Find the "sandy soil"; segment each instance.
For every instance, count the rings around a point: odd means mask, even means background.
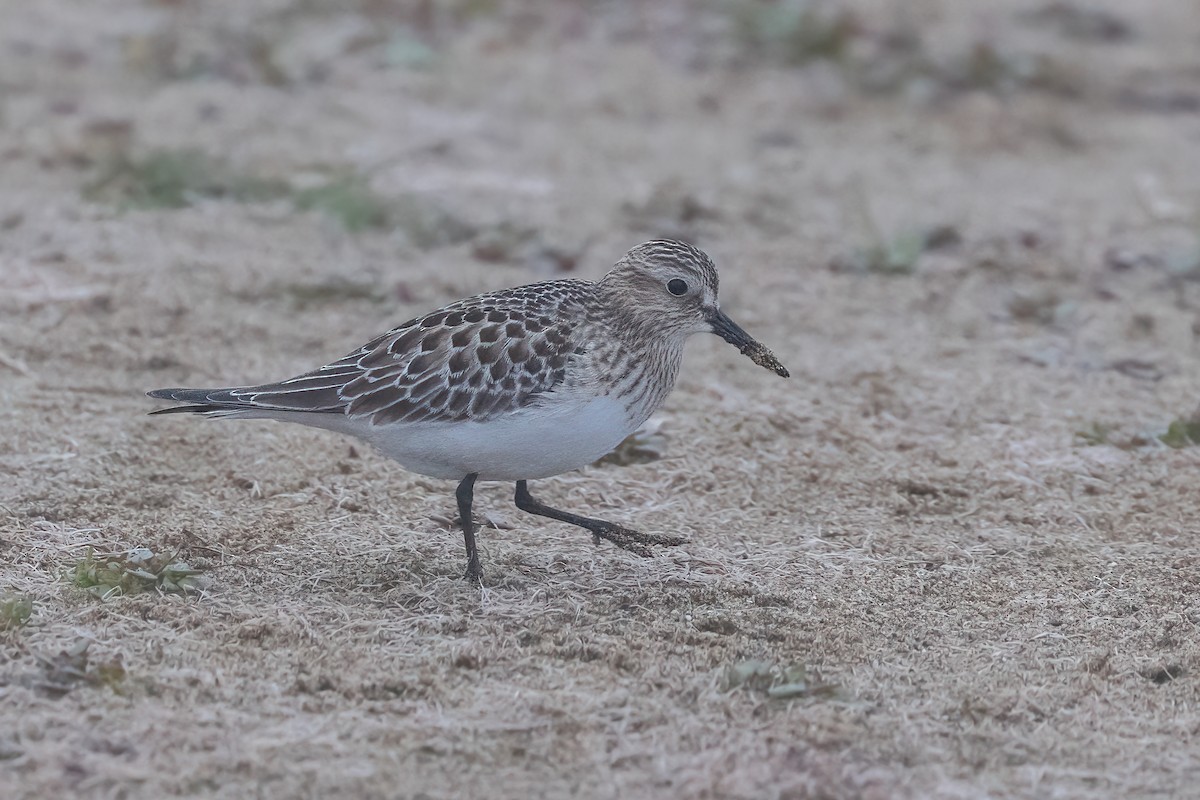
[[[1064,4],[937,1],[826,4],[797,22],[798,3],[566,4],[534,14],[525,3],[248,2],[3,0],[0,11],[0,626],[0,795],[7,797],[1031,797],[1184,797],[1200,783],[1200,452],[1180,433],[1200,398],[1200,10],[1184,2],[1098,3],[1111,17]],[[722,266],[724,308],[779,353],[794,375],[785,383],[710,336],[691,345],[680,384],[661,415],[651,463],[596,466],[534,486],[545,501],[691,541],[652,560],[593,543],[583,532],[516,512],[506,485],[480,491],[485,588],[466,585],[450,484],[417,477],[338,436],[280,425],[146,417],[154,386],[235,384],[288,376],[337,356],[408,317],[464,295],[566,272],[596,278],[629,246],[659,233],[689,237]],[[90,547],[95,570],[134,547],[155,553],[148,578],[105,600],[80,585]],[[196,568],[199,592],[172,593],[158,570],[169,560]]]

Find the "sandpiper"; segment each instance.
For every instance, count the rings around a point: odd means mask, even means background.
[[[516,481],[515,504],[523,511],[575,525],[638,555],[651,556],[649,545],[679,545],[682,537],[644,534],[616,524],[551,508],[532,497],[526,482],[581,468],[610,452],[661,405],[675,384],[686,339],[699,331],[716,333],[758,364],[788,378],[789,373],[776,357],[719,309],[717,268],[704,252],[682,241],[656,240],[632,248],[601,281],[554,280],[473,296],[402,324],[335,362],[281,382],[246,387],[211,389],[168,388],[149,391],[149,396],[185,403],[153,414],[193,412],[212,417],[266,418],[325,428],[362,438],[412,472],[458,482],[456,496],[467,555],[466,579],[477,582],[483,578],[471,510],[475,481]]]

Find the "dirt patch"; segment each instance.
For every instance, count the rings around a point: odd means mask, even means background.
[[[859,3],[569,4],[534,14],[524,4],[240,3],[218,10],[202,4],[115,0],[91,4],[5,3],[0,53],[0,774],[5,796],[408,797],[1085,797],[1182,796],[1193,790],[1200,662],[1199,450],[1193,436],[1200,393],[1199,11],[1161,4],[1136,15],[1126,3]],[[711,252],[722,270],[724,309],[778,354],[793,376],[783,382],[711,337],[692,343],[679,386],[651,429],[621,457],[532,487],[547,502],[659,533],[688,535],[691,543],[646,561],[511,507],[511,486],[479,487],[486,589],[465,585],[451,485],[408,474],[349,440],[281,425],[147,418],[146,388],[281,379],[338,356],[408,317],[467,294],[563,274],[597,277],[629,246],[657,234],[686,236]]]

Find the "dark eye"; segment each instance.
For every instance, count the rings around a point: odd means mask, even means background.
[[[676,296],[684,295],[688,290],[688,284],[682,279],[674,278],[667,283],[667,288],[670,293]]]

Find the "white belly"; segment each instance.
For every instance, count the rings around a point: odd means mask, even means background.
[[[432,477],[458,480],[472,473],[478,473],[480,479],[509,481],[544,478],[582,467],[610,452],[634,429],[623,404],[606,397],[598,397],[582,402],[562,402],[537,408],[530,408],[484,422],[455,422],[382,425],[353,431],[410,471]]]

